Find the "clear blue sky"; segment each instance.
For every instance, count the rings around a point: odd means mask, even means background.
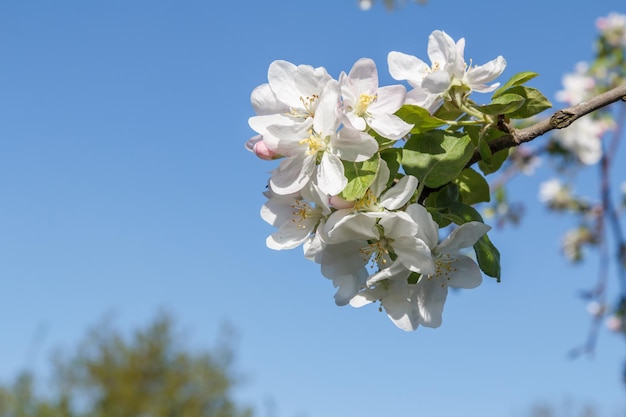
[[[479,65],[502,54],[509,63],[502,80],[519,71],[536,71],[542,76],[530,83],[552,98],[561,85],[561,75],[592,55],[595,18],[611,11],[626,12],[623,0],[584,2],[531,0],[525,2],[433,0],[426,6],[411,5],[390,14],[379,5],[364,13],[353,0],[286,1],[37,0],[0,0],[0,373],[5,382],[27,367],[44,375],[53,349],[72,346],[107,312],[123,330],[146,324],[160,307],[171,311],[189,334],[189,342],[196,347],[212,346],[221,323],[228,321],[239,331],[236,367],[247,379],[236,395],[264,415],[272,408],[275,417],[489,417],[518,416],[537,400],[591,402],[607,413],[626,408],[625,391],[619,380],[626,352],[623,340],[603,330],[595,357],[569,361],[567,351],[584,341],[589,323],[584,303],[575,295],[595,282],[596,257],[583,267],[569,267],[559,253],[559,240],[569,222],[547,214],[537,201],[537,186],[549,173],[544,169],[534,178],[517,178],[513,183],[516,195],[528,205],[523,226],[490,233],[504,258],[502,283],[487,279],[480,288],[449,296],[442,328],[403,333],[375,308],[335,307],[331,283],[320,275],[318,266],[303,259],[301,251],[275,252],[264,247],[265,237],[273,230],[258,217],[270,165],[246,152],[242,144],[253,134],[246,121],[253,113],[249,100],[251,89],[266,81],[267,67],[275,59],[326,67],[335,78],[362,56],[376,60],[384,85],[393,82],[387,74],[386,53],[396,50],[426,58],[427,36],[436,28],[466,39],[466,56]]]

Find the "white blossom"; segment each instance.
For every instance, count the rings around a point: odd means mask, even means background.
[[[350,125],[359,130],[364,131],[368,126],[385,138],[393,140],[400,139],[410,132],[413,126],[405,122],[394,114],[404,103],[406,93],[405,86],[397,85],[378,87],[378,75],[375,63],[371,59],[363,58],[355,63],[348,75],[344,71],[339,78],[342,95],[342,108]]]
[[[469,89],[468,93],[474,91],[486,93],[494,90],[498,87],[499,83],[488,85],[503,72],[506,66],[506,60],[501,56],[481,66],[467,65],[464,59],[465,41],[463,37],[455,43],[453,39],[444,32],[436,30],[429,36],[428,53],[431,65],[427,64],[419,58],[396,51],[390,52],[388,56],[389,72],[395,80],[406,80],[414,89],[407,94],[407,103],[421,106],[432,112],[439,106],[444,99],[451,99],[445,95],[453,85],[464,86]]]

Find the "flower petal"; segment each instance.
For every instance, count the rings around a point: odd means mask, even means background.
[[[405,175],[392,187],[381,195],[379,199],[379,205],[388,210],[396,210],[405,205],[413,195],[417,187],[418,183],[417,178],[411,175]],[[386,177],[390,177],[388,173]],[[382,159],[381,162],[385,162]]]
[[[448,292],[448,285],[441,285],[440,279],[430,278],[424,276],[417,282],[417,302],[420,315],[422,319],[421,325],[434,328],[439,327],[442,323],[442,315],[444,306]]]
[[[454,271],[448,274],[447,285],[454,288],[472,289],[480,285],[482,281],[482,275],[479,266],[469,257],[462,255],[459,256],[453,261],[448,264]]]
[[[392,77],[397,80],[407,80],[411,86],[415,87],[420,86],[423,78],[429,72],[429,66],[421,60],[414,56],[395,51],[393,51],[388,54],[388,61],[389,71]]]
[[[293,193],[301,190],[311,179],[315,166],[315,160],[311,155],[302,154],[283,159],[278,167],[272,173],[270,180],[270,186],[275,193],[284,195]]]
[[[483,93],[490,92],[496,89],[499,85],[499,83],[488,85],[486,83],[490,82],[502,74],[506,66],[506,61],[502,56],[498,56],[497,58],[483,65],[470,68],[465,74],[464,79],[465,83],[471,87],[475,91]]]
[[[381,113],[372,113],[372,117],[368,117],[367,122],[372,129],[385,138],[392,140],[399,140],[410,132],[414,125],[405,122],[399,117],[393,114]]]
[[[437,246],[436,253],[456,253],[461,249],[471,247],[484,235],[491,229],[491,227],[481,222],[474,221],[463,224],[456,229],[444,240]]]
[[[378,143],[373,137],[368,134],[355,129],[352,129],[344,126],[337,135],[330,138],[330,146],[333,153],[343,160],[355,162],[362,162],[372,157],[378,150]]]
[[[344,168],[340,158],[325,151],[317,168],[317,175],[316,177],[319,188],[325,193],[329,195],[335,195],[340,193],[344,189],[347,184],[347,180],[344,175]]]
[[[412,204],[406,209],[406,213],[410,215],[413,220],[418,226],[418,231],[416,236],[427,244],[430,249],[435,248],[437,245],[439,237],[439,227],[434,221],[431,214],[427,210],[425,207],[419,204]]]

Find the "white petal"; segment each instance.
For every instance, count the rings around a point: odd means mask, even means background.
[[[320,96],[318,105],[315,113],[313,126],[316,132],[317,133],[323,136],[333,135],[339,125],[339,112],[338,112],[340,92],[339,86],[337,80],[329,80],[322,92]]]
[[[398,116],[392,114],[380,113],[371,113],[373,116],[367,119],[369,125],[372,129],[385,138],[392,140],[397,140],[402,138],[410,132],[414,125],[406,123]]]
[[[449,88],[451,83],[450,76],[447,72],[443,71],[437,71],[430,74],[425,77],[422,83],[422,88],[428,92],[432,94],[440,94],[444,92]]]
[[[486,83],[490,82],[502,74],[506,66],[506,61],[502,56],[498,56],[497,58],[481,66],[471,68],[466,72],[464,81],[468,85],[475,91],[484,93],[493,91],[500,84],[496,84],[489,86]]]
[[[376,301],[380,299],[385,293],[386,295],[386,290],[382,287],[375,287],[377,288],[368,289],[359,293],[352,298],[349,302],[352,307],[358,308]]]
[[[454,65],[457,57],[457,47],[453,39],[443,31],[437,30],[431,33],[428,42],[428,56],[433,64],[439,64],[439,65],[443,71],[443,67],[450,64]]]
[[[406,93],[405,87],[401,85],[392,85],[378,88],[376,100],[370,104],[369,109],[372,112],[393,114],[404,104]]]
[[[413,295],[412,287],[407,285],[406,281],[398,280],[389,281],[389,286],[388,293],[382,297],[382,304],[390,320],[399,328],[405,331],[415,331],[419,325],[423,321],[417,301]]]
[[[264,141],[268,148],[281,155],[290,156],[303,153],[307,151],[308,147],[300,142],[310,136],[308,130],[312,123],[312,120],[297,124],[283,124],[274,118],[273,123],[266,128],[267,134],[264,134]],[[269,118],[275,116],[258,116]]]
[[[435,328],[440,326],[442,322],[442,314],[448,291],[448,285],[442,285],[441,280],[434,278],[430,278],[424,276],[417,282],[417,302],[423,325],[429,327]]]
[[[348,76],[352,83],[358,89],[360,93],[368,93],[370,94],[378,89],[378,76],[376,66],[373,60],[368,58],[360,58],[353,66]]]
[[[263,220],[275,227],[279,227],[284,223],[292,218],[294,209],[293,205],[297,203],[300,197],[298,193],[288,195],[277,195],[271,198],[261,207],[260,214]],[[311,207],[304,202],[300,202],[300,204],[304,204],[308,207]]]
[[[381,195],[386,188],[390,175],[390,171],[386,162],[381,158],[379,161],[379,165],[374,180],[370,186],[371,192],[377,197],[381,196],[383,198]],[[383,205],[380,199],[378,204]],[[386,208],[386,206],[382,206]]]
[[[268,72],[268,76],[269,84],[277,99],[284,103],[290,107],[299,107],[298,98],[299,91],[293,79],[297,66],[287,61],[279,60],[271,62]]]
[[[424,241],[430,249],[436,247],[439,239],[439,227],[425,207],[419,204],[412,204],[406,209],[406,213],[410,215],[413,220],[418,226],[417,237]]]
[[[333,152],[340,158],[347,161],[360,162],[364,161],[372,157],[378,150],[378,143],[373,137],[366,133],[346,127],[339,131],[338,135],[331,137],[330,146]]]
[[[393,51],[388,54],[388,61],[389,71],[392,77],[397,80],[406,80],[414,87],[421,85],[421,82],[425,74],[427,74],[429,70],[429,66],[419,59],[414,56],[395,51]]]
[[[352,274],[338,276],[332,279],[334,286],[338,289],[334,297],[336,305],[340,306],[347,305],[357,294],[364,286],[365,280],[367,276],[367,270],[364,268],[360,268],[356,273]]]
[[[379,271],[373,274],[367,279],[366,284],[369,286],[373,285],[385,280],[402,280],[406,282],[407,279],[411,273],[411,271],[403,265],[401,261],[395,260],[390,266]]]
[[[482,275],[479,266],[469,257],[461,255],[459,256],[453,261],[448,264],[450,271],[447,276],[443,277],[447,279],[447,285],[451,287],[458,288],[471,289],[480,285],[482,281]]]
[[[379,205],[389,210],[396,210],[405,205],[413,195],[418,185],[418,179],[411,175],[405,175],[392,187],[381,195],[379,199]],[[385,162],[382,159],[381,162]]]
[[[379,230],[375,227],[377,218],[360,213],[355,213],[347,214],[353,210],[340,210],[333,213],[327,220],[323,228],[326,239],[329,243],[338,243],[361,239],[379,239]]]
[[[317,168],[317,175],[316,177],[319,188],[325,193],[329,195],[337,195],[344,189],[347,184],[347,180],[344,175],[344,168],[342,162],[337,156],[333,155],[328,152],[324,152],[319,165]]]
[[[392,212],[388,213],[380,219],[379,224],[383,227],[385,236],[394,239],[404,236],[415,236],[419,227],[408,214],[402,211]]]
[[[355,129],[360,131],[364,131],[367,127],[366,120],[362,117],[358,116],[353,112],[348,112],[350,113],[345,113],[345,117],[347,120],[350,126]]]
[[[318,221],[308,221],[306,225],[302,223],[295,223],[288,221],[281,226],[278,231],[274,233],[266,239],[266,244],[268,248],[276,250],[283,250],[292,249],[303,243],[314,229]]]
[[[310,180],[313,174],[315,167],[315,162],[314,158],[308,155],[304,154],[283,159],[278,168],[273,171],[270,180],[270,186],[275,193],[284,195],[297,192],[303,188]]]
[[[435,267],[430,248],[421,240],[413,236],[396,238],[393,243],[393,249],[404,266],[414,272],[428,275],[435,273]]]
[[[285,104],[279,101],[271,89],[268,83],[260,85],[253,90],[251,94],[251,103],[257,115],[264,115],[284,113],[289,111],[289,107]]]
[[[471,247],[484,235],[491,229],[491,227],[481,222],[474,221],[463,224],[456,229],[444,240],[438,245],[436,251],[439,253],[456,253],[461,249]]]

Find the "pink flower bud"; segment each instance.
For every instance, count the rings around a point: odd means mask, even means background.
[[[329,205],[334,208],[337,209],[346,209],[354,207],[354,201],[347,201],[336,195],[335,196],[331,196],[329,199]]]
[[[256,154],[257,157],[264,160],[272,160],[280,158],[282,156],[269,149],[263,140],[262,135],[256,135],[248,140],[245,145],[246,149]]]

